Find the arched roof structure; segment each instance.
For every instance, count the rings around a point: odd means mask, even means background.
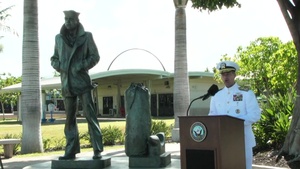
[[[109,71],[111,67],[115,60],[123,54],[129,51],[136,50],[138,50],[146,52],[150,54],[151,54],[151,56],[155,57],[158,62],[159,62],[165,72],[166,70],[164,66],[157,56],[156,56],[152,53],[149,51],[145,49],[139,48],[130,48],[132,49],[128,49],[122,52],[116,56],[110,64],[107,70]]]

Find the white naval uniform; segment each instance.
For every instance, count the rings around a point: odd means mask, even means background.
[[[246,169],[252,169],[252,158],[253,154],[252,149],[256,144],[255,138],[252,129],[252,124],[256,122],[260,119],[261,115],[261,111],[258,104],[256,97],[253,92],[254,91],[248,90],[240,90],[238,85],[236,83],[230,88],[225,87],[215,94],[215,96],[211,98],[209,115],[228,115],[234,117],[239,118],[244,120],[245,147],[246,155]]]

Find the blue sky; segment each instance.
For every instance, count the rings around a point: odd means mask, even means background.
[[[54,71],[50,65],[50,58],[53,54],[54,42],[54,37],[58,33],[64,21],[64,16],[62,11],[72,9],[81,13],[79,17],[86,31],[92,32],[98,48],[100,56],[100,63],[89,71],[93,73],[107,70],[113,59],[126,50],[133,48],[139,48],[147,50],[159,58],[167,71],[174,72],[174,30],[175,8],[172,0],[115,0],[111,1],[101,0],[53,0],[49,1],[39,1],[39,30],[40,52],[40,69],[42,77],[53,77]],[[277,36],[284,42],[286,42],[292,39],[283,17],[276,1],[272,0],[240,0],[241,8],[222,9],[222,10],[209,13],[206,10],[201,12],[192,8],[189,1],[186,9],[187,23],[187,50],[189,71],[203,71],[207,68],[212,69],[224,54],[232,55],[236,53],[236,49],[240,46],[246,46],[259,37]],[[4,45],[4,52],[0,54],[0,73],[10,73],[14,76],[21,76],[22,57],[23,1],[17,0],[11,0],[1,4],[1,7],[12,4],[16,5],[11,12],[12,15],[7,22],[18,31],[19,37],[4,32],[5,37],[0,39],[0,43]],[[150,54],[142,50],[131,50],[119,56],[111,66],[110,70],[125,68],[149,68],[162,70],[160,63]]]

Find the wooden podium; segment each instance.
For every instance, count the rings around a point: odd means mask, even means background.
[[[180,137],[181,169],[245,169],[245,152],[244,129],[244,121],[236,118],[224,115],[224,116],[179,116]]]

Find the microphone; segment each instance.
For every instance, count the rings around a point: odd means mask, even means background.
[[[207,94],[204,95],[197,98],[193,99],[189,106],[187,110],[187,115],[188,117],[188,113],[191,105],[195,100],[202,99],[203,101],[207,99],[211,96],[214,96],[219,90],[218,86],[214,84],[208,89]]]
[[[219,90],[218,86],[214,84],[208,89],[207,94],[204,95],[202,99],[203,101],[209,98],[210,96],[214,96]]]

